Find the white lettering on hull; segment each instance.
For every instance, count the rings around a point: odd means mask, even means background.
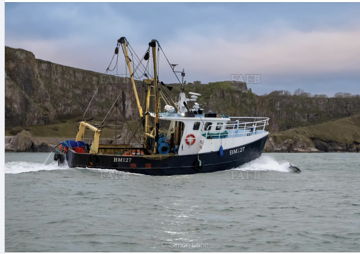
[[[240,147],[235,149],[232,149],[229,151],[229,155],[232,156],[232,155],[244,152],[245,148],[245,145],[244,147]]]
[[[114,162],[116,163],[120,162],[125,163],[130,163],[132,159],[133,158],[118,157],[114,157]]]

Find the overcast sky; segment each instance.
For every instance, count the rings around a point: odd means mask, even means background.
[[[100,72],[104,72],[112,55],[117,39],[121,36],[126,36],[137,52],[142,56],[150,39],[158,39],[171,61],[185,68],[187,75],[186,80],[190,82],[196,80],[204,82],[226,80],[232,80],[232,74],[238,74],[235,78],[253,80],[255,73],[257,83],[248,85],[257,93],[262,94],[274,90],[288,90],[292,92],[298,88],[312,93],[332,95],[337,92],[348,92],[360,95],[360,3],[5,3],[5,45],[30,50],[39,58],[62,64]],[[167,82],[176,82],[164,74],[163,79]],[[165,68],[160,74],[165,73]]]

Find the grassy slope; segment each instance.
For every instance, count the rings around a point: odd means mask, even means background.
[[[351,144],[355,142],[360,143],[360,113],[352,116],[322,123],[305,127],[295,128],[280,132],[272,134],[273,139],[277,143],[281,143],[288,139],[299,140],[309,144],[311,141],[311,139],[318,139],[327,142],[335,142],[345,144]]]

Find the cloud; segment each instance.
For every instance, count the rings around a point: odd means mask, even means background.
[[[232,37],[227,40],[223,38],[212,38],[195,35],[188,35],[183,39],[174,40],[174,42],[167,45],[172,57],[185,65],[193,71],[191,72],[207,73],[211,76],[219,76],[231,73],[258,73],[266,75],[295,74],[305,74],[312,75],[316,73],[320,74],[338,72],[360,72],[360,29],[354,29],[345,31],[318,31],[312,32],[290,31],[285,33],[268,35],[256,38],[251,41],[243,42],[238,42],[236,37]]]
[[[124,35],[128,38],[139,55],[143,53],[150,39],[158,38],[171,62],[179,64],[179,69],[186,68],[188,81],[198,80],[209,81],[231,79],[231,74],[261,74],[263,82],[254,88],[260,93],[274,89],[288,89],[293,90],[300,87],[310,91],[321,91],[332,93],[336,87],[360,94],[360,25],[358,12],[354,5],[272,4],[168,4],[164,3],[150,4],[139,3],[135,4],[125,3],[109,4],[89,3],[85,4],[63,3],[51,4],[37,3],[16,4],[6,3],[6,45],[30,50],[39,58],[66,65],[103,72],[111,58],[117,38]],[[175,82],[166,73],[170,69],[164,69],[161,73],[166,82]],[[327,84],[332,84],[329,92]],[[327,12],[318,12],[319,8]]]
[[[294,90],[300,86],[307,90],[321,91],[321,89],[313,89],[314,83],[319,86],[332,83],[331,92],[341,91],[340,87],[336,91],[336,84],[333,84],[332,80],[342,81],[352,83],[353,92],[359,93],[358,82],[354,86],[354,80],[360,81],[360,29],[342,31],[324,31],[304,32],[291,30],[285,33],[270,35],[266,35],[244,42],[234,37],[227,39],[189,34],[161,44],[171,62],[179,64],[179,68],[185,67],[188,81],[199,80],[205,82],[217,80],[231,80],[231,74],[260,74],[265,87],[259,86],[254,90],[260,92],[276,89],[285,89]],[[98,41],[85,41],[80,37],[74,37],[70,39],[34,40],[26,40],[10,41],[8,45],[15,45],[33,51],[37,57],[66,65],[103,72],[105,69],[112,54],[117,39],[106,42],[106,46]],[[176,82],[168,73],[169,69],[162,64],[163,79],[168,82]],[[146,40],[143,45],[134,44],[137,51],[140,56],[148,45]],[[329,93],[328,89],[323,93]]]

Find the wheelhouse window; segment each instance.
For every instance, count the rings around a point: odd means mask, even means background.
[[[216,131],[217,129],[218,131],[222,129],[223,125],[223,123],[217,123],[216,127]]]
[[[193,130],[199,130],[200,128],[200,122],[195,122],[193,126]]]
[[[207,131],[209,131],[211,129],[212,123],[213,122],[206,122],[204,126],[204,130]]]

